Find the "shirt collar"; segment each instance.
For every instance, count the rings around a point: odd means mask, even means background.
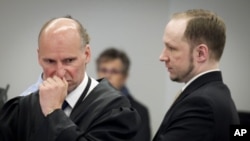
[[[41,74],[38,79],[37,82],[28,87],[25,91],[20,94],[20,96],[25,96],[30,94],[38,90],[39,89],[39,85],[42,83],[43,79],[42,78],[42,74]]]
[[[39,86],[43,81],[43,77],[42,79],[43,76],[43,73],[42,73],[35,84],[38,88]]]
[[[213,70],[209,70],[201,73],[197,75],[187,82],[184,86],[185,87],[182,87],[181,91],[183,92],[194,80],[201,76],[210,72],[219,71],[221,70],[219,69],[211,69]]]
[[[84,78],[78,87],[71,92],[67,95],[66,100],[71,108],[75,108],[74,107],[80,97],[82,93],[86,87],[88,80],[88,76],[86,72],[85,73]]]

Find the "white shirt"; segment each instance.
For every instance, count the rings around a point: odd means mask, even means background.
[[[78,100],[82,94],[86,87],[88,82],[88,76],[86,72],[85,71],[84,78],[78,87],[74,90],[68,94],[65,100],[68,102],[69,106],[64,109],[64,111],[67,116],[69,116],[72,110],[75,106]],[[85,97],[83,98],[85,99],[93,89],[97,86],[99,82],[98,83],[95,79],[91,78],[91,84],[87,93]]]
[[[70,115],[72,110],[76,104],[81,95],[85,89],[87,85],[88,80],[88,76],[86,72],[85,71],[85,75],[84,78],[78,87],[68,94],[65,100],[68,102],[69,106],[64,109],[65,114],[68,116]],[[99,82],[98,83],[95,79],[91,78],[91,84],[89,89],[84,99],[88,96],[91,91],[97,86]]]

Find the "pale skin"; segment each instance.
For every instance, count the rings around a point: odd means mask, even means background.
[[[42,33],[39,39],[38,57],[39,63],[43,69],[43,81],[39,88],[39,93],[40,103],[42,110],[43,114],[46,116],[51,113],[55,110],[61,108],[62,104],[68,93],[74,90],[81,82],[84,78],[85,68],[86,70],[86,65],[90,60],[91,53],[89,45],[84,45],[82,40],[77,29],[77,24],[73,20],[65,18],[60,18],[53,21]]]
[[[97,74],[99,78],[103,78],[103,77],[107,78],[112,85],[117,89],[120,90],[122,86],[124,86],[125,83],[127,78],[127,75],[123,74],[121,71],[123,70],[123,65],[121,60],[119,59],[113,59],[115,60],[111,60],[104,62],[100,63],[99,68],[106,68],[108,70],[117,70],[121,72],[119,73],[115,74],[109,73],[111,72],[106,72],[106,73],[98,71]]]
[[[210,56],[209,51],[210,51],[207,45],[203,44],[195,45],[192,51],[190,43],[184,38],[184,33],[185,31],[188,18],[185,18],[181,17],[183,18],[178,18],[170,20],[170,21],[166,26],[163,37],[163,41],[165,46],[162,51],[160,55],[160,61],[164,62],[167,69],[169,73],[170,79],[177,82],[181,82],[186,83],[195,76],[205,71],[218,68],[218,61],[216,61]]]

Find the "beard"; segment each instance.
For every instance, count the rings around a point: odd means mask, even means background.
[[[179,74],[178,73],[176,77],[172,77],[171,80],[177,82],[185,82],[185,83],[192,78],[189,77],[193,76],[191,74],[194,68],[193,57],[191,56],[189,60],[190,60],[189,63],[189,64],[186,70],[183,72]]]

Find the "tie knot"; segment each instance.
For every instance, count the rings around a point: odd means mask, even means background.
[[[62,105],[62,110],[63,110],[69,105],[67,101],[65,99]]]

